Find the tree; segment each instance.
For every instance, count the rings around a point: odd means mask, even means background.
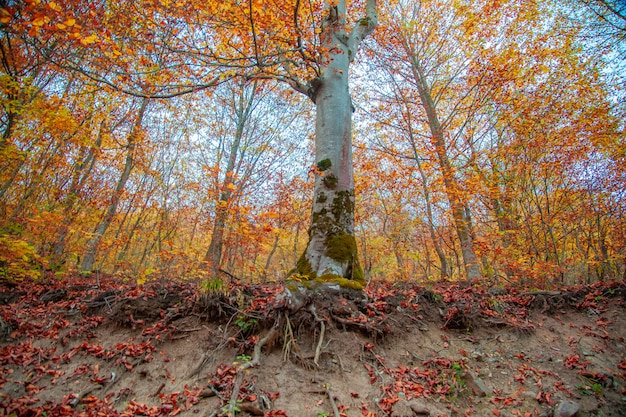
[[[142,98],[135,120],[127,137],[126,154],[124,165],[118,181],[114,191],[104,215],[99,222],[87,244],[87,249],[83,257],[80,267],[80,272],[91,272],[94,265],[99,244],[104,234],[115,217],[120,200],[124,192],[127,183],[135,164],[135,153],[142,134],[142,124],[149,102],[149,98]]]
[[[354,236],[354,181],[352,161],[352,117],[353,107],[349,91],[349,66],[354,59],[361,41],[374,30],[378,22],[375,0],[367,0],[366,17],[356,21],[350,32],[346,31],[347,20],[346,1],[327,2],[321,26],[320,48],[328,53],[322,58],[318,77],[313,80],[307,91],[317,107],[315,138],[316,146],[316,167],[319,173],[316,179],[308,247],[297,264],[298,272],[311,278],[332,279],[339,277],[357,281],[362,284],[364,280],[363,272],[358,260],[356,240]]]
[[[28,251],[56,268],[74,257],[103,270],[146,277],[156,272],[207,275],[197,269],[204,259],[247,280],[286,269],[286,262],[298,266],[291,273],[361,287],[365,276],[393,278],[441,275],[455,277],[468,266],[465,276],[489,276],[528,280],[551,278],[562,281],[608,279],[622,274],[626,250],[623,243],[624,119],[622,44],[622,11],[614,0],[583,0],[590,7],[570,8],[579,1],[508,1],[396,0],[382,7],[379,43],[364,49],[362,42],[379,24],[374,0],[275,0],[272,8],[258,0],[224,2],[70,1],[0,2],[0,135],[0,243],[15,260]],[[317,110],[314,160],[288,150],[309,148],[312,128],[279,122],[265,132],[267,117],[246,117],[247,123],[218,123],[247,115],[249,99],[258,100],[259,116],[279,107],[279,100],[259,94],[282,85],[280,105]],[[307,171],[315,186],[310,217],[289,213],[291,204],[306,204],[299,194],[308,186]],[[357,173],[353,181],[352,126],[354,108],[370,110],[365,117],[376,117],[355,132]],[[141,122],[139,137],[129,136],[140,102],[150,102],[150,112]],[[246,86],[241,106],[226,104],[222,92],[234,86]],[[351,65],[360,49],[373,64],[366,73]],[[299,238],[310,221],[307,246]],[[363,89],[353,94],[353,72]],[[355,228],[365,269],[359,266]]]
[[[345,278],[363,281],[354,235],[354,184],[352,162],[352,106],[349,89],[349,69],[363,39],[371,33],[378,24],[376,0],[366,0],[364,17],[350,20],[347,0],[314,2],[305,7],[300,0],[284,2],[281,7],[266,8],[256,2],[209,2],[191,7],[179,2],[166,5],[143,1],[133,5],[133,13],[128,13],[126,2],[113,2],[91,6],[85,18],[71,17],[80,21],[81,28],[77,35],[85,49],[98,50],[91,62],[78,66],[73,55],[50,57],[58,65],[75,70],[101,84],[133,95],[151,98],[165,98],[213,87],[229,78],[242,76],[252,79],[272,79],[286,82],[296,90],[307,95],[316,105],[316,162],[319,174],[315,185],[312,221],[309,232],[309,245],[298,263],[298,272],[311,278]],[[37,12],[45,15],[44,29],[61,37],[67,29],[60,16],[42,6]],[[85,5],[80,1],[68,5],[76,11],[84,9]],[[160,24],[159,33],[155,33],[154,21]],[[313,74],[314,78],[306,82],[301,79]]]
[[[215,216],[213,228],[209,247],[206,253],[205,258],[209,265],[213,276],[217,277],[221,264],[224,229],[226,223],[229,205],[233,192],[236,188],[234,176],[245,128],[255,104],[255,96],[257,93],[257,87],[255,82],[253,85],[246,89],[242,84],[237,98],[236,96],[233,103],[235,119],[235,129],[228,154],[228,161],[225,170],[225,178],[219,192],[219,198],[216,205]]]
[[[466,277],[471,282],[482,277],[473,241],[468,196],[450,155],[453,142],[462,135],[467,124],[472,119],[477,99],[473,93],[474,85],[463,85],[471,59],[461,48],[462,30],[462,15],[454,10],[454,5],[449,2],[398,2],[387,34],[379,37],[385,49],[381,61],[391,69],[386,72],[397,103],[405,108],[400,111],[402,118],[399,122],[404,135],[411,145],[411,157],[419,166],[421,155],[417,154],[415,142],[420,123],[414,113],[424,118],[424,125],[428,132],[427,138],[439,167],[444,188],[460,245]],[[444,271],[447,267],[442,251],[437,250]],[[411,104],[418,100],[422,109],[417,109]],[[440,18],[444,10],[448,10],[446,18]]]
[[[215,195],[213,226],[211,231],[210,242],[204,258],[213,276],[218,276],[222,265],[222,253],[225,240],[226,227],[237,205],[244,205],[243,198],[249,188],[253,188],[254,184],[267,180],[270,175],[284,168],[279,166],[281,160],[286,160],[289,153],[294,151],[295,146],[286,142],[282,130],[293,129],[294,122],[299,115],[298,108],[287,98],[284,90],[258,80],[248,81],[240,79],[224,84],[217,89],[211,98],[215,103],[211,115],[207,115],[205,121],[207,128],[203,143],[207,150],[214,148],[215,161],[206,159],[204,164],[211,165],[213,183],[209,194]]]

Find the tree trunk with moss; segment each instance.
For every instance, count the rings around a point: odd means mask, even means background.
[[[362,269],[359,263],[354,232],[354,180],[352,162],[352,115],[353,109],[349,89],[349,67],[361,41],[374,30],[377,24],[376,0],[367,0],[366,17],[360,19],[348,33],[346,29],[346,0],[341,0],[332,5],[327,3],[321,30],[321,50],[327,51],[327,56],[323,58],[319,77],[311,82],[308,94],[317,107],[315,139],[317,171],[308,246],[297,264],[297,272],[310,278],[325,281],[338,281],[344,286],[362,288],[365,281]]]

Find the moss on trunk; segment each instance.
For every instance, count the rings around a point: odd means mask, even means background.
[[[320,254],[342,266],[344,273],[340,275],[326,271],[318,271],[317,265],[311,265],[306,251],[299,259],[293,274],[298,274],[300,278],[322,282],[335,282],[344,288],[363,289],[365,285],[365,276],[359,263],[356,239],[352,233],[352,219],[345,216],[353,216],[354,206],[354,194],[352,190],[334,192],[320,193],[317,201],[323,205],[318,211],[313,213],[310,233],[320,236],[324,236],[324,251]],[[332,201],[328,201],[327,194],[334,194]]]

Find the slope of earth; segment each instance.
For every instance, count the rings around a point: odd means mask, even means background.
[[[417,416],[626,416],[626,346],[625,283],[616,283],[562,289],[558,291],[526,291],[514,288],[489,289],[440,283],[428,288],[408,283],[375,283],[362,292],[344,290],[328,285],[308,289],[298,284],[236,285],[202,294],[194,284],[169,282],[139,287],[109,279],[90,286],[79,280],[68,282],[2,284],[0,291],[0,416],[250,416],[332,417]]]

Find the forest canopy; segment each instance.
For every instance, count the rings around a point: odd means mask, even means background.
[[[250,282],[284,280],[295,268],[303,273],[311,228],[320,224],[318,206],[332,214],[334,203],[321,201],[320,186],[348,195],[339,209],[352,212],[346,229],[326,237],[326,255],[345,264],[328,268],[347,278],[398,280],[480,279],[496,284],[523,282],[534,285],[588,283],[626,278],[626,76],[624,46],[626,9],[616,0],[486,0],[308,1],[292,0],[224,2],[29,0],[0,2],[0,280],[45,279],[81,272],[114,274],[141,282],[158,279],[203,279],[216,272]],[[320,108],[334,78],[345,80],[349,147],[350,168],[341,167],[333,158],[320,157]],[[345,56],[346,71],[332,65]]]

